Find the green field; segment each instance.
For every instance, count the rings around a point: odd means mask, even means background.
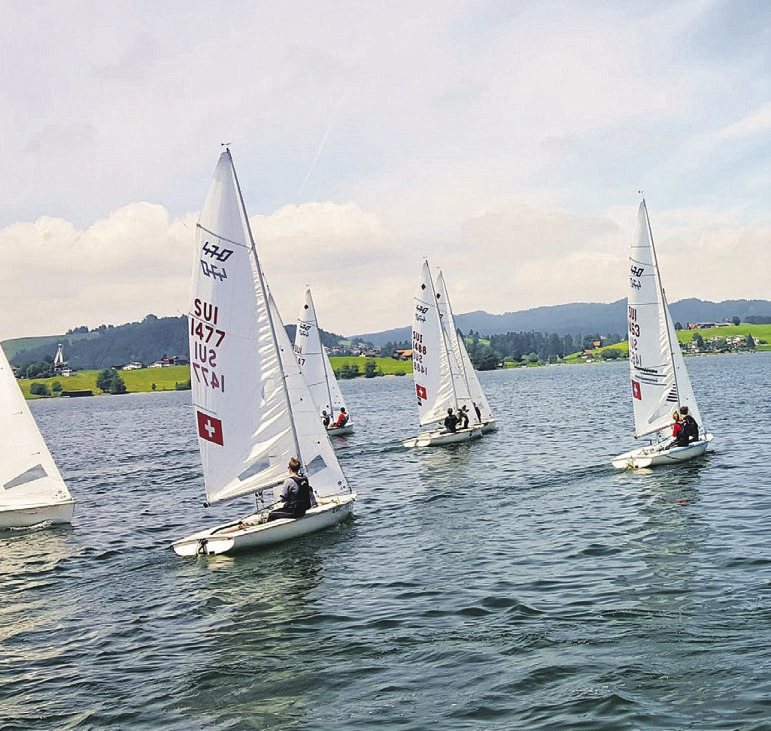
[[[119,372],[126,385],[128,392],[144,392],[153,390],[152,385],[155,384],[157,391],[174,391],[177,382],[184,383],[190,379],[189,367],[185,366],[169,366],[171,367],[146,369]],[[102,392],[96,388],[96,382],[100,371],[80,371],[69,377],[58,376],[53,378],[19,379],[18,383],[25,397],[30,399],[29,388],[32,383],[44,383],[51,390],[54,381],[59,381],[64,391],[75,390],[92,390],[95,395]]]
[[[680,343],[689,343],[697,332],[706,341],[713,337],[725,338],[740,335],[751,335],[756,342],[756,351],[771,351],[771,324],[743,324],[737,325],[731,325],[715,328],[711,328],[677,331],[677,338]],[[624,357],[628,356],[628,341],[615,344],[592,350],[592,357],[599,357],[603,350],[616,349],[622,352]],[[564,362],[583,362],[585,358],[590,356],[580,353],[575,353],[565,357]],[[760,340],[767,341],[760,344]]]
[[[172,366],[161,368],[150,368],[128,371],[119,371],[121,377],[124,381],[128,392],[169,391],[176,391],[176,383],[186,383],[190,378],[189,366]],[[29,390],[31,383],[44,383],[52,392],[52,384],[57,380],[61,385],[63,390],[92,390],[94,394],[103,393],[95,386],[100,371],[93,371],[80,371],[69,377],[58,376],[51,378],[21,379],[17,381],[25,398],[42,398],[37,396],[30,396]],[[331,357],[330,361],[334,370],[340,369],[344,364],[357,365],[363,377],[365,363],[369,360],[374,360],[378,368],[385,375],[395,375],[400,370],[406,375],[412,375],[412,361],[399,361],[389,358],[364,358],[351,356],[349,357]],[[155,389],[151,388],[155,383]]]
[[[358,367],[360,373],[363,375],[366,361],[374,361],[378,369],[385,375],[396,375],[397,371],[402,371],[406,375],[412,375],[412,360],[402,361],[393,359],[389,357],[383,357],[369,358],[353,356],[330,356],[330,362],[334,371],[337,371],[345,365],[353,366],[354,365]]]

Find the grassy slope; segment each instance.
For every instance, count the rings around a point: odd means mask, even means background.
[[[164,368],[148,368],[131,371],[120,371],[121,376],[125,382],[128,392],[144,392],[153,390],[151,385],[155,382],[157,391],[175,390],[176,382],[183,383],[188,381],[190,377],[189,366],[173,366]],[[29,389],[32,382],[47,384],[50,391],[54,381],[58,381],[64,390],[79,390],[90,389],[96,394],[101,392],[95,387],[99,371],[80,371],[69,377],[26,379],[20,379],[18,383],[25,397],[30,398]],[[386,375],[393,375],[400,370],[409,376],[412,372],[412,361],[399,361],[389,358],[332,357],[330,359],[333,369],[339,369],[346,363],[357,366],[363,375],[366,360],[374,360],[381,371]]]
[[[743,323],[737,326],[732,325],[716,328],[689,330],[681,330],[677,332],[678,342],[688,344],[697,332],[706,341],[713,337],[719,337],[723,338],[751,334],[756,343],[756,350],[761,351],[771,351],[771,324],[755,324]],[[628,341],[593,350],[593,355],[598,355],[602,350],[611,349],[616,349],[627,355],[628,351]],[[567,362],[583,361],[586,356],[582,353],[574,353],[563,359]],[[763,345],[757,343],[758,340],[765,340],[767,344]]]
[[[152,391],[152,384],[156,383],[156,390],[175,390],[176,382],[184,383],[188,381],[190,377],[188,366],[170,366],[172,367],[145,369],[130,371],[119,371],[129,392]],[[80,390],[89,389],[95,393],[102,393],[95,387],[99,371],[80,371],[69,377],[59,377],[43,379],[21,379],[17,382],[26,398],[30,398],[29,391],[30,384],[34,382],[46,384],[50,391],[53,382],[58,381],[64,390]]]

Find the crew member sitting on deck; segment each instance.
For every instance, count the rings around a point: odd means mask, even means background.
[[[684,446],[691,442],[699,440],[699,428],[694,418],[689,413],[688,405],[681,406],[680,411],[682,418],[683,431],[685,438],[685,444]]]
[[[672,435],[673,441],[670,446],[687,446],[687,438],[684,433],[683,423],[677,410],[673,415],[674,422]]]
[[[299,518],[304,516],[307,510],[311,508],[315,501],[307,477],[298,475],[301,465],[299,459],[293,458],[289,462],[289,475],[283,483],[280,498],[283,502],[283,506],[270,512],[267,519],[269,521],[285,518]]]
[[[457,416],[453,414],[453,410],[451,407],[447,409],[448,415],[444,420],[444,425],[447,432],[455,433],[457,429],[457,425],[459,420]]]
[[[340,427],[345,426],[348,421],[349,417],[346,411],[345,407],[341,407],[341,412],[333,427]]]

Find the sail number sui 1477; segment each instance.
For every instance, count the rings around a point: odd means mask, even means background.
[[[190,317],[190,332],[191,338],[195,338],[192,356],[192,368],[198,383],[203,383],[205,387],[225,392],[224,375],[216,373],[218,349],[224,340],[226,335],[225,331],[216,327],[218,318],[218,307],[197,298],[194,301],[194,311]]]

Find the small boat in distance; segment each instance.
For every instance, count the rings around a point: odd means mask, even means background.
[[[294,345],[294,351],[316,407],[319,418],[324,419],[324,412],[329,420],[328,431],[330,435],[342,436],[353,432],[353,423],[350,419],[343,396],[326,352],[321,340],[316,313],[310,289],[307,289],[305,303],[299,314]]]
[[[350,488],[319,417],[260,266],[230,151],[222,152],[198,224],[189,330],[192,396],[208,504],[252,494],[262,506],[240,519],[184,537],[171,545],[177,554],[187,556],[216,554],[278,543],[335,525],[351,513],[356,495]],[[291,458],[298,458],[318,502],[301,517],[267,521],[271,506],[264,503],[266,492],[276,502]]]
[[[4,352],[0,346],[0,529],[27,527],[43,523],[71,523],[75,503],[51,455],[20,389]]]
[[[628,301],[629,363],[636,438],[647,437],[651,440],[647,446],[623,453],[610,460],[615,468],[639,468],[683,462],[703,455],[714,436],[705,429],[684,363],[661,280],[646,204],[643,198],[638,211],[637,232],[630,251],[630,271]],[[685,446],[677,446],[672,437],[673,413],[687,406],[698,427],[698,437]]]
[[[442,323],[435,290],[428,263],[424,261],[415,298],[412,341],[413,377],[416,391],[420,427],[424,429],[416,437],[404,441],[403,446],[410,448],[454,444],[473,440],[482,437],[482,424],[471,424],[471,417],[475,415],[467,383]],[[457,411],[465,406],[469,414],[469,426],[451,431],[442,426],[449,410]]]
[[[448,294],[443,275],[440,269],[436,283],[436,294],[440,317],[446,336],[458,363],[472,401],[471,425],[480,421],[475,410],[479,409],[483,434],[497,430],[497,421],[493,416],[492,411],[476,374],[464,343],[458,335]]]

